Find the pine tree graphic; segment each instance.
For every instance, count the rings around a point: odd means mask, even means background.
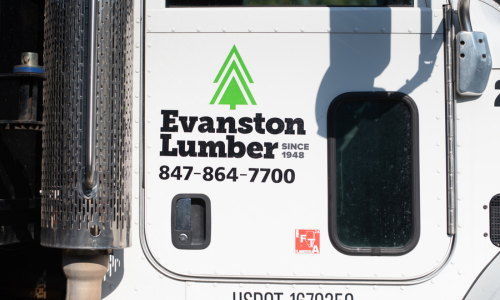
[[[237,105],[248,105],[245,95],[248,97],[252,105],[256,105],[256,103],[238,65],[235,60],[233,60],[226,72],[217,90],[210,103],[211,105],[215,103],[224,87],[228,85],[218,104],[221,105],[229,105],[231,110],[235,110]],[[231,50],[213,83],[218,83],[222,75],[226,69],[230,61],[234,54],[245,74],[248,79],[249,83],[254,83],[235,45],[234,44]],[[236,80],[237,76],[243,88],[242,91]],[[231,76],[231,80],[227,83]]]

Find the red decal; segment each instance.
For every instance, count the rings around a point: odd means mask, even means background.
[[[320,230],[310,229],[295,229],[295,253],[305,254],[320,254]]]

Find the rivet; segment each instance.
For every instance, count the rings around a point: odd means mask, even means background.
[[[461,202],[462,198],[460,194],[458,197],[458,201],[459,199]]]
[[[196,30],[198,31],[196,32],[201,32],[201,28],[198,27]]]
[[[436,119],[439,120],[440,120],[440,116],[436,116]]]
[[[436,93],[439,93],[439,90],[436,90]]]
[[[438,196],[437,199],[438,200],[440,200],[442,198]]]
[[[402,273],[402,277],[406,277],[406,273]]]
[[[435,38],[435,40],[440,40],[440,39],[439,35],[436,35]]]
[[[413,31],[412,27],[411,29],[410,27],[408,30],[409,33],[412,33]]]
[[[150,28],[148,28],[147,31],[150,32],[153,30]]]
[[[139,98],[139,94],[135,94],[135,98]]]
[[[462,275],[463,273],[462,269],[461,271],[460,269],[458,272],[459,275]]]
[[[293,275],[297,275],[298,273],[295,271],[293,271]]]
[[[459,116],[458,114],[457,119],[460,120],[461,118],[460,114]]]
[[[434,284],[435,282],[435,280],[431,280],[431,283]]]
[[[244,271],[240,271],[240,274],[243,275],[244,275]]]
[[[458,173],[461,174],[462,172],[462,170],[460,169],[458,169]]]
[[[437,173],[440,173],[440,170],[438,168]]]
[[[138,221],[135,221],[134,224],[137,225],[138,225]]]
[[[320,272],[320,276],[324,276],[326,274],[324,272]]]
[[[217,287],[217,283],[213,283],[213,286],[216,287]]]
[[[351,287],[348,285],[346,285],[345,288],[348,289]]]
[[[136,69],[135,72],[138,73],[140,72],[140,69]]]
[[[440,146],[440,144],[441,143],[437,142],[437,146]]]
[[[296,288],[296,284],[292,284],[292,288]]]
[[[159,277],[161,279],[163,279],[163,275],[160,274]]]
[[[274,31],[277,32],[279,31],[279,28],[274,28]]]
[[[146,223],[149,225],[151,225],[151,222]]]
[[[135,287],[134,290],[137,291],[140,289],[137,287]]]
[[[147,73],[151,73],[152,70],[150,69],[146,70],[149,72]]]
[[[461,224],[460,222],[458,225],[459,228],[462,228],[463,226],[462,222]]]
[[[301,28],[300,31],[303,32],[306,30],[303,28]]]
[[[243,288],[244,285],[241,283],[239,285],[240,288]]]
[[[331,32],[331,28],[329,28],[328,27],[327,32]]]
[[[148,17],[151,17],[153,15],[149,14],[148,13]]]
[[[135,123],[138,123],[139,121],[139,119],[137,117],[135,120]]]
[[[358,28],[354,28],[354,32],[358,33],[357,32],[360,30]]]
[[[140,172],[136,169],[135,172],[137,174]]]
[[[458,147],[461,147],[461,143],[459,141],[457,144]]]
[[[151,48],[152,46],[152,44],[148,44],[148,47]]]
[[[440,259],[436,259],[436,263],[440,263],[442,261]]]
[[[486,209],[489,207],[487,205],[483,205],[483,209],[487,210]]]
[[[483,235],[484,237],[488,237],[488,233],[484,233]]]
[[[109,288],[110,290],[114,290],[115,288],[115,286],[114,285],[110,285]]]
[[[153,197],[149,196],[146,198],[150,200],[150,199]]]
[[[191,274],[194,272],[192,270],[188,270],[188,273]]]
[[[375,284],[373,287],[373,290],[376,290],[377,288],[377,286]]]
[[[145,257],[143,256],[141,256],[141,260],[145,260]]]
[[[265,286],[267,288],[271,287],[270,286],[270,285],[266,283]]]
[[[218,274],[217,270],[214,270],[214,274]]]
[[[171,28],[171,31],[174,32],[177,30],[175,28]]]
[[[386,32],[386,29],[385,28],[381,28],[381,32],[384,33]]]
[[[437,17],[439,15],[436,13],[434,13],[434,17]]]
[[[323,285],[320,284],[319,287],[321,290],[323,287]]]
[[[149,174],[151,174],[151,171],[149,170],[146,172]]]
[[[379,274],[376,272],[374,274],[375,277],[378,277]]]
[[[439,67],[439,64],[435,63],[435,67]]]
[[[404,290],[404,286],[400,286],[400,289],[403,290]]]
[[[158,261],[161,261],[161,257],[159,256],[156,257]]]
[[[139,48],[140,46],[141,45],[137,43],[135,46],[137,47],[135,48]]]
[[[441,224],[439,223],[436,225],[439,227],[441,227]]]
[[[151,148],[151,145],[146,146],[149,148]]]
[[[267,275],[271,275],[271,272],[269,271],[267,271]]]
[[[252,26],[251,28],[250,26],[248,29],[249,32],[252,32],[253,30]]]
[[[349,272],[347,272],[347,276],[351,276],[351,273]]]
[[[137,199],[138,199],[138,195],[135,195],[134,198]]]
[[[192,283],[191,282],[187,282],[187,285],[190,286],[191,286]]]
[[[221,31],[226,32],[227,29],[225,27],[221,29],[223,30]]]
[[[147,122],[150,123],[151,123],[151,119],[148,119]]]
[[[451,264],[454,265],[455,263],[454,259],[453,261],[452,259]]]
[[[136,23],[140,23],[140,18],[138,18],[137,20],[136,18]]]
[[[153,96],[150,94],[148,94],[148,98],[151,98]]]
[[[139,144],[135,144],[135,148],[138,148],[139,146]]]

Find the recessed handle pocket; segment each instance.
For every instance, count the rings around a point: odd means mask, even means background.
[[[210,200],[206,195],[200,194],[179,194],[174,197],[172,203],[172,215],[171,230],[172,242],[175,247],[179,249],[204,249],[209,246],[211,238],[211,209]]]

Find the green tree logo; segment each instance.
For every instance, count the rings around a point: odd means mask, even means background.
[[[220,83],[218,88],[210,103],[212,106],[217,100],[221,92],[226,85],[227,86],[218,104],[221,105],[229,105],[231,110],[235,110],[237,105],[248,105],[246,98],[248,98],[252,105],[257,105],[245,79],[242,75],[242,72],[236,61],[237,60],[247,78],[249,83],[254,83],[237,49],[235,45],[234,45],[231,50],[213,83],[218,83],[222,75],[226,69],[234,54],[235,58],[227,70],[224,77]],[[236,76],[243,89],[242,90],[236,79]],[[228,84],[229,77],[231,79]]]

